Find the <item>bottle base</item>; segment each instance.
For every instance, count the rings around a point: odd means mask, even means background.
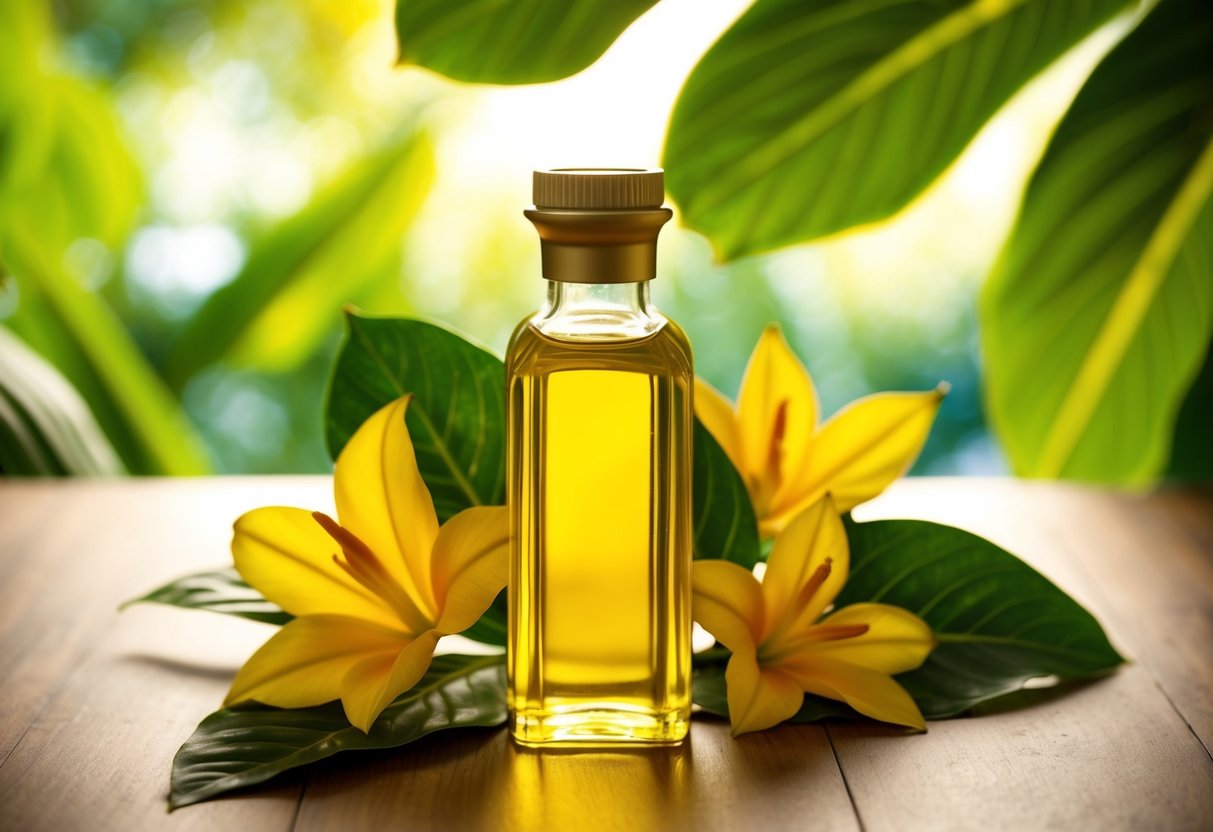
[[[660,712],[649,709],[628,708],[608,703],[585,703],[544,710],[511,711],[509,723],[512,738],[517,744],[528,747],[592,748],[660,745],[667,746],[680,744],[688,734],[690,714],[684,709]]]

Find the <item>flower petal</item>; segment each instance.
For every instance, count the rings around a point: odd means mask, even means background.
[[[831,500],[823,497],[798,515],[777,537],[768,561],[762,585],[766,615],[764,636],[769,636],[778,629],[792,635],[815,622],[845,584],[849,568],[849,546],[841,519]],[[821,572],[827,569],[829,574],[821,581]],[[820,583],[814,591],[811,586]]]
[[[905,609],[879,603],[857,603],[844,608],[832,614],[821,622],[820,627],[867,625],[868,631],[860,636],[816,643],[812,648],[813,655],[822,656],[893,675],[918,668],[936,645],[936,640],[930,627],[922,619]]]
[[[917,705],[905,690],[886,673],[843,662],[813,658],[780,663],[779,668],[798,683],[806,692],[845,702],[857,711],[877,720],[924,730],[925,722]]]
[[[744,476],[744,461],[742,452],[738,417],[733,405],[729,400],[704,381],[696,377],[694,391],[694,402],[695,414],[703,425],[721,446],[736,469]]]
[[[336,464],[334,486],[339,522],[369,547],[422,611],[432,620],[437,611],[430,580],[430,554],[439,529],[431,497],[419,473],[412,444],[404,420],[410,397],[405,396],[380,409],[363,423],[341,452]]]
[[[818,418],[817,396],[810,376],[786,342],[778,326],[769,325],[763,333],[751,357],[742,382],[738,402],[738,414],[744,467],[742,471],[748,483],[762,472],[763,487],[759,491],[774,493],[780,483],[771,481],[770,464],[774,455],[776,479],[787,479],[805,466]],[[782,436],[773,447],[777,424],[783,422]]]
[[[698,560],[692,564],[692,610],[694,619],[718,640],[732,651],[754,650],[761,635],[763,624],[763,600],[761,587],[753,573],[738,564],[722,560]]]
[[[350,668],[341,683],[341,698],[346,715],[352,725],[367,733],[383,710],[401,694],[415,686],[429,668],[439,636],[434,630],[423,633],[397,653],[385,655],[379,654],[367,657]]]
[[[433,549],[432,575],[434,591],[440,610],[437,628],[443,634],[458,633],[470,627],[486,611],[500,591],[506,586],[509,572],[509,516],[506,507],[471,507],[452,517],[440,530]]]
[[[797,500],[775,508],[791,512],[830,491],[841,513],[876,496],[911,466],[926,440],[939,407],[948,389],[944,384],[934,390],[923,393],[878,393],[860,399],[843,408],[827,422],[814,440],[813,451],[801,476],[789,490]]]
[[[232,549],[235,566],[242,577],[265,597],[293,615],[339,614],[362,618],[387,626],[399,626],[399,619],[386,602],[355,581],[334,562],[333,557],[339,550],[337,543],[324,531],[308,511],[296,508],[266,507],[248,512],[235,521]]]
[[[225,706],[251,700],[278,707],[291,708],[314,706],[339,698],[343,680],[352,667],[370,656],[396,656],[409,641],[404,635],[360,619],[341,615],[308,615],[288,622],[248,660],[238,673],[224,702]]]
[[[788,676],[776,669],[759,667],[753,649],[734,652],[726,669],[726,691],[733,736],[767,729],[794,716],[802,705],[804,697],[802,689]]]

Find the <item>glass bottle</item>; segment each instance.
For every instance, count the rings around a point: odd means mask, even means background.
[[[508,654],[510,726],[515,740],[525,745],[673,744],[684,739],[690,719],[691,446],[693,373],[690,346],[681,329],[652,308],[648,282],[655,277],[657,235],[672,213],[663,206],[663,173],[659,170],[569,169],[534,173],[534,206],[524,213],[539,232],[548,303],[517,327],[507,352],[508,492],[512,536]]]

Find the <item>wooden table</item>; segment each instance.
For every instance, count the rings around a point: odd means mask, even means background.
[[[945,521],[984,534],[1022,556],[1095,612],[1132,663],[1112,677],[1065,692],[1036,690],[978,717],[932,723],[927,735],[904,737],[876,725],[787,726],[734,741],[720,721],[698,720],[685,748],[639,752],[562,754],[516,751],[501,729],[452,732],[393,752],[338,758],[307,773],[289,775],[270,788],[165,814],[170,758],[200,719],[219,705],[234,670],[271,631],[267,626],[211,614],[148,606],[116,613],[119,602],[180,574],[226,563],[230,521],[248,507],[274,503],[328,509],[332,502],[326,477],[0,483],[0,830],[246,829],[250,830],[467,829],[519,830],[836,829],[1213,829],[1213,503],[1190,493],[1124,496],[1066,486],[995,480],[916,480],[904,482],[859,512],[864,518],[910,516]]]

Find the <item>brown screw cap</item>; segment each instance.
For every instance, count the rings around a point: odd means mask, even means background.
[[[533,175],[533,199],[536,207],[542,209],[600,210],[660,208],[664,200],[664,175],[661,169],[587,169],[558,169],[535,171]]]

